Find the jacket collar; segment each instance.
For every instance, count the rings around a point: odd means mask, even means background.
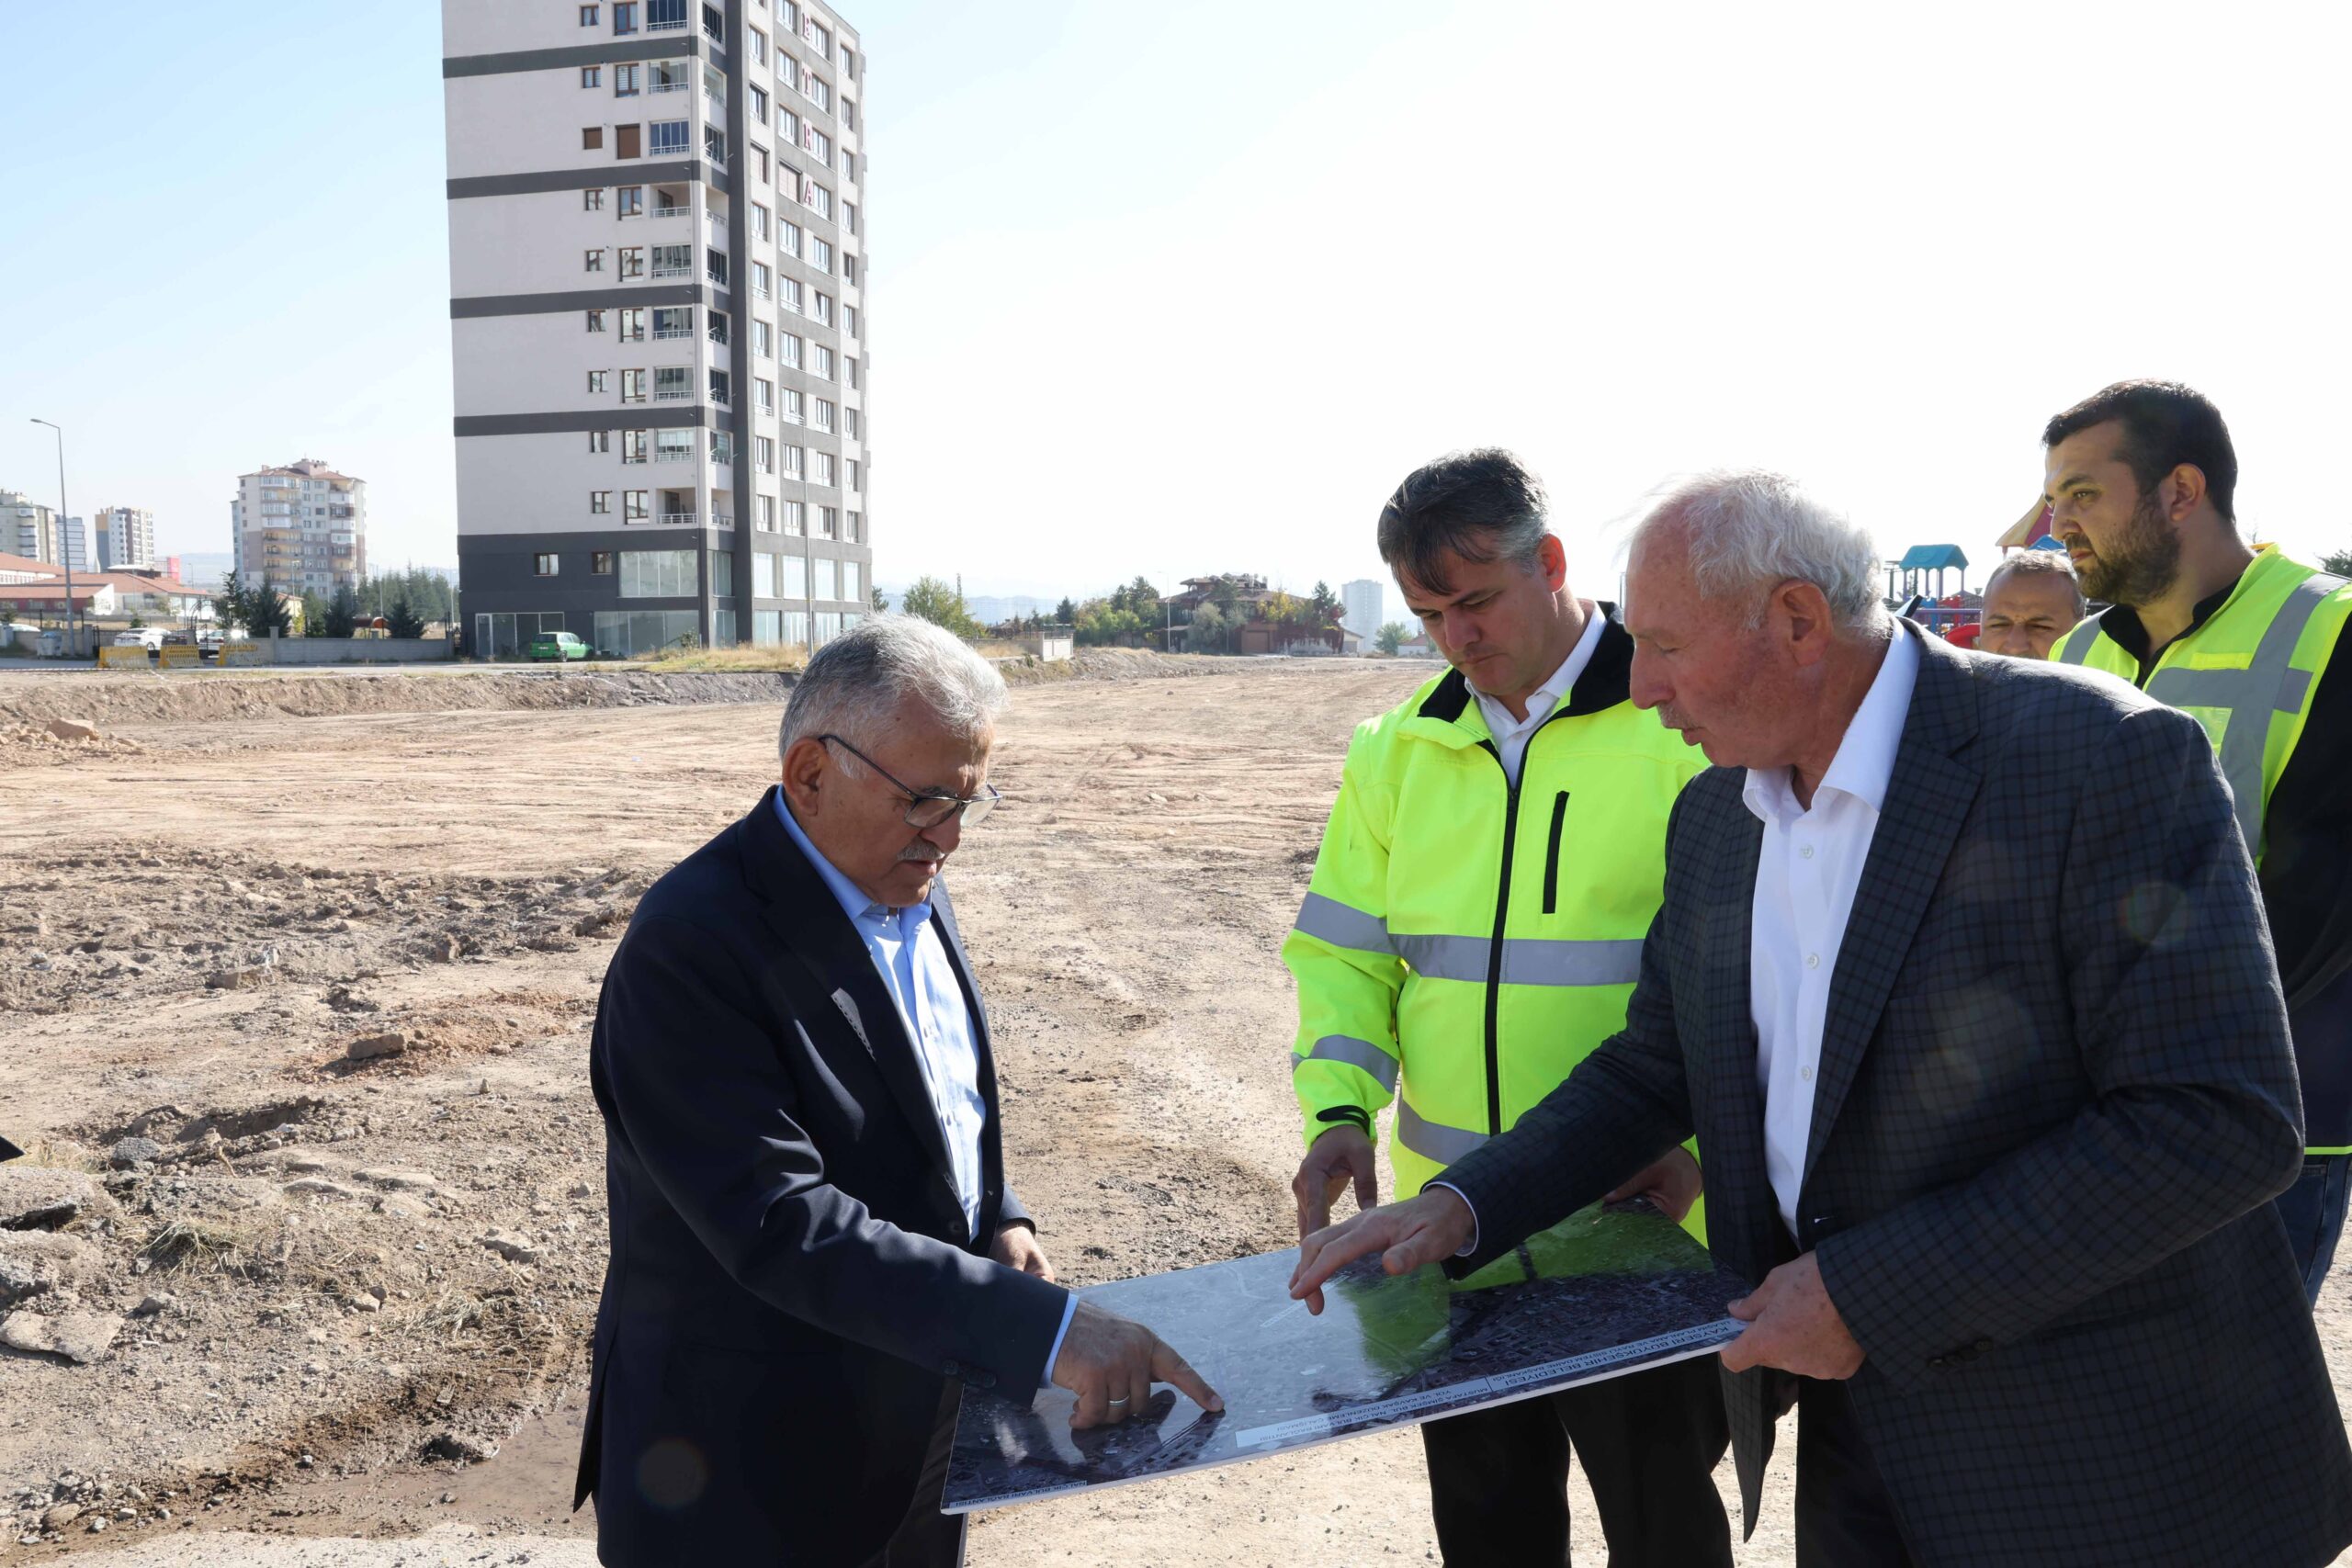
[[[1588,716],[1617,705],[1630,699],[1630,674],[1634,646],[1616,604],[1602,600],[1598,605],[1604,625],[1590,659],[1553,717]],[[1465,677],[1457,670],[1450,670],[1435,684],[1415,710],[1413,719],[1433,721],[1430,724],[1409,724],[1410,732],[1456,746],[1474,745],[1491,739]]]

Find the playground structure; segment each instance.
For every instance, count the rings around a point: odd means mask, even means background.
[[[1982,593],[1966,588],[1967,557],[1957,544],[1927,544],[1909,547],[1901,557],[1885,561],[1885,604],[1892,612],[1907,616],[1955,645],[1973,648],[1982,629]],[[2064,547],[2050,531],[2050,509],[2038,499],[2030,509],[1995,541],[2004,558],[2018,550],[2056,550]],[[1954,575],[1958,582],[1948,591],[1947,572]]]

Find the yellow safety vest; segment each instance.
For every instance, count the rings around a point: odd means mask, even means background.
[[[1632,641],[1607,604],[1608,622],[1586,671],[1526,746],[1519,785],[1511,786],[1479,707],[1458,671],[1429,682],[1403,705],[1356,729],[1303,908],[1282,954],[1298,982],[1300,1026],[1293,1049],[1294,1079],[1309,1143],[1355,1109],[1366,1119],[1396,1099],[1392,1159],[1396,1198],[1404,1198],[1535,1105],[1600,1043],[1623,1027],[1645,936],[1662,901],[1665,829],[1676,795],[1706,765],[1699,753],[1627,698]]]
[[[2251,857],[2260,864],[2267,805],[2302,733],[2315,683],[2352,613],[2352,584],[2286,558],[2274,546],[2263,546],[2220,610],[2165,647],[2143,688],[2149,696],[2194,716],[2207,730],[2234,796],[2237,818]],[[2075,626],[2051,649],[2050,660],[2100,670],[2136,682],[2140,666],[2136,657],[2103,632],[2104,613]]]

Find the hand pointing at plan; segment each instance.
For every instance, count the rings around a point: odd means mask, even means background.
[[[1299,1262],[1291,1280],[1291,1297],[1306,1302],[1311,1313],[1319,1314],[1324,1306],[1322,1286],[1333,1274],[1362,1257],[1379,1251],[1385,1273],[1400,1275],[1455,1255],[1475,1235],[1475,1219],[1466,1202],[1450,1189],[1433,1186],[1411,1200],[1362,1213],[1339,1224],[1315,1232],[1301,1244]]]

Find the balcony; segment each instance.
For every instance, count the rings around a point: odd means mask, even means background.
[[[660,514],[658,520],[661,525],[674,526],[695,526],[701,514],[695,511],[665,512]]]
[[[681,327],[675,326],[656,328],[651,335],[657,340],[691,338],[694,334],[694,328],[690,325]]]
[[[690,446],[681,449],[662,448],[655,451],[654,460],[659,463],[685,462],[694,460],[695,454],[695,449]]]
[[[651,216],[656,219],[690,218],[694,214],[691,205],[657,205],[651,209]]]
[[[681,77],[668,80],[656,79],[650,83],[648,89],[650,93],[661,94],[690,91],[694,85],[690,79]]]

